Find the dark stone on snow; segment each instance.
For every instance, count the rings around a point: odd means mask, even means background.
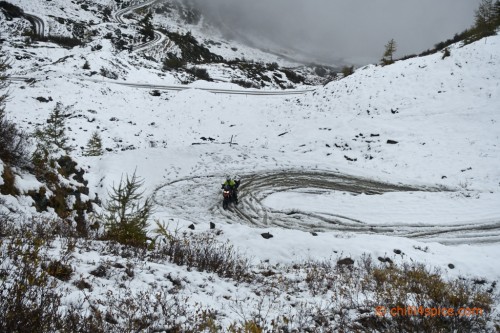
[[[212,222],[210,222],[210,229],[215,229],[215,224]]]
[[[36,98],[36,100],[43,103],[47,103],[52,100],[51,98],[47,99],[41,96],[40,96]]]
[[[97,277],[104,277],[106,276],[107,270],[105,266],[101,265],[94,270],[89,273]]]
[[[317,236],[319,235],[315,232],[311,232],[311,235],[316,236]]]
[[[104,320],[108,323],[114,325],[118,324],[118,321],[117,320],[113,318],[112,314],[110,312],[106,312],[106,314]]]
[[[275,272],[271,270],[268,270],[266,271],[261,272],[261,276],[262,275],[266,277],[273,276],[277,274]]]
[[[401,254],[402,252],[402,251],[398,249],[395,249],[393,250],[395,254]]]
[[[166,278],[176,287],[182,287],[182,283],[180,279],[176,278],[173,278],[169,273]]]
[[[269,239],[273,237],[273,235],[268,232],[266,233],[262,233],[261,236],[265,239]]]
[[[387,140],[387,144],[397,144],[398,142],[399,141],[392,140],[388,139],[390,140]]]
[[[189,229],[194,230],[195,230],[195,228],[194,224],[192,224],[188,226]]]
[[[350,258],[343,258],[345,259],[341,259],[337,261],[337,265],[353,265],[354,263],[354,261]]]
[[[92,287],[90,283],[89,283],[83,279],[80,280],[73,283],[78,289],[83,290],[85,289],[92,290]]]
[[[387,257],[384,258],[382,257],[378,257],[378,259],[379,261],[391,264],[394,262],[389,258]]]
[[[448,263],[448,267],[451,269],[454,269],[456,267],[454,265],[450,263],[449,265]]]

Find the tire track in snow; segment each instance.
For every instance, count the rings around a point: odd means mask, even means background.
[[[433,192],[448,191],[442,188],[423,187],[400,184],[391,184],[337,173],[317,171],[280,170],[243,175],[239,193],[239,205],[231,205],[227,211],[222,209],[220,188],[213,182],[225,179],[223,174],[180,179],[160,186],[155,192],[155,200],[157,204],[174,211],[174,215],[189,219],[189,215],[202,223],[214,222],[241,223],[261,228],[276,227],[314,232],[324,232],[328,231],[370,234],[378,234],[411,238],[427,241],[435,241],[447,244],[480,243],[500,242],[500,220],[478,221],[449,225],[425,225],[408,223],[404,224],[374,224],[347,216],[329,213],[314,213],[297,210],[289,211],[276,210],[261,204],[266,197],[274,193],[299,189],[306,190],[310,193],[321,193],[325,191],[341,191],[356,194],[376,195],[391,192],[426,191]],[[196,202],[187,213],[184,201],[192,201]]]

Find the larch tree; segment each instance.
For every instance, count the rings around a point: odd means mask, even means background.
[[[395,52],[396,52],[397,46],[397,45],[394,39],[391,39],[385,46],[385,51],[381,60],[383,65],[388,65],[394,63],[393,57]]]
[[[103,154],[102,145],[102,141],[101,136],[100,136],[98,131],[94,131],[91,137],[88,142],[85,150],[84,153],[85,156],[100,156]]]

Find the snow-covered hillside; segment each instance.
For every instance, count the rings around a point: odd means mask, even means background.
[[[416,262],[439,268],[445,280],[460,277],[486,281],[498,296],[500,235],[500,36],[493,36],[465,46],[457,44],[450,47],[451,56],[445,57],[441,53],[405,60],[385,67],[370,65],[359,69],[352,75],[306,92],[299,84],[294,95],[254,95],[255,89],[244,90],[231,82],[196,81],[180,90],[180,75],[162,71],[156,60],[139,53],[117,52],[104,32],[114,32],[119,23],[100,21],[98,15],[60,1],[10,1],[49,22],[50,30],[61,29],[50,16],[78,15],[80,22],[93,20],[97,32],[86,46],[67,49],[45,41],[25,45],[18,29],[30,27],[22,18],[1,22],[3,49],[12,59],[10,95],[6,108],[9,118],[30,133],[45,122],[58,102],[69,108],[65,124],[74,149],[70,154],[86,172],[90,199],[107,199],[109,189],[125,175],[135,173],[144,179],[145,193],[153,195],[156,208],[150,227],[153,236],[153,219],[168,224],[170,229],[190,235],[210,235],[237,248],[250,261],[251,271],[270,270],[287,277],[286,267],[309,261],[330,261],[348,257],[359,263],[365,255],[388,259],[397,264]],[[130,259],[136,270],[124,283],[135,292],[176,288],[189,306],[216,310],[223,328],[247,315],[260,305],[270,319],[281,314],[280,308],[294,313],[296,304],[313,307],[330,301],[331,295],[313,295],[300,288],[291,294],[275,292],[270,298],[260,296],[260,285],[241,283],[209,273],[199,272],[167,262],[156,263],[141,259]],[[122,275],[116,267],[105,279],[89,273],[104,263],[126,263],[124,258],[95,250],[105,246],[96,241],[94,249],[73,254],[68,262],[76,270],[72,281],[85,280],[92,284],[91,300],[105,299]],[[239,205],[222,210],[220,186],[228,174],[242,180]],[[4,206],[24,216],[38,216],[30,198],[24,196],[0,195]],[[83,156],[84,147],[95,130],[103,138],[104,155],[95,157]],[[26,191],[40,187],[41,183],[19,169],[15,184]],[[203,65],[212,77],[227,81],[232,76],[223,65]],[[84,293],[69,282],[59,284],[69,301],[83,299]],[[283,60],[238,46],[244,57],[266,62]],[[202,23],[190,29],[199,40],[216,37],[203,37]],[[120,24],[120,29],[132,35],[134,27]],[[109,1],[92,1],[91,6],[107,6]],[[499,304],[494,305],[489,313],[498,316]],[[218,54],[228,57],[232,44]],[[161,26],[163,18],[155,16],[154,23]],[[102,75],[105,71],[117,74],[113,78]],[[269,239],[262,237],[265,232],[274,235]],[[221,89],[217,94],[203,89]],[[90,68],[82,69],[86,61]]]

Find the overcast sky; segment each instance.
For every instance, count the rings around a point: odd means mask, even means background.
[[[473,22],[474,12],[481,0],[194,0],[214,19],[225,24],[231,31],[240,31],[248,35],[260,37],[261,41],[267,39],[285,47],[297,48],[307,53],[329,61],[340,59],[352,63],[377,62],[382,56],[385,44],[393,37],[398,44],[397,57],[420,52],[433,47],[436,43],[447,39],[471,26]]]

